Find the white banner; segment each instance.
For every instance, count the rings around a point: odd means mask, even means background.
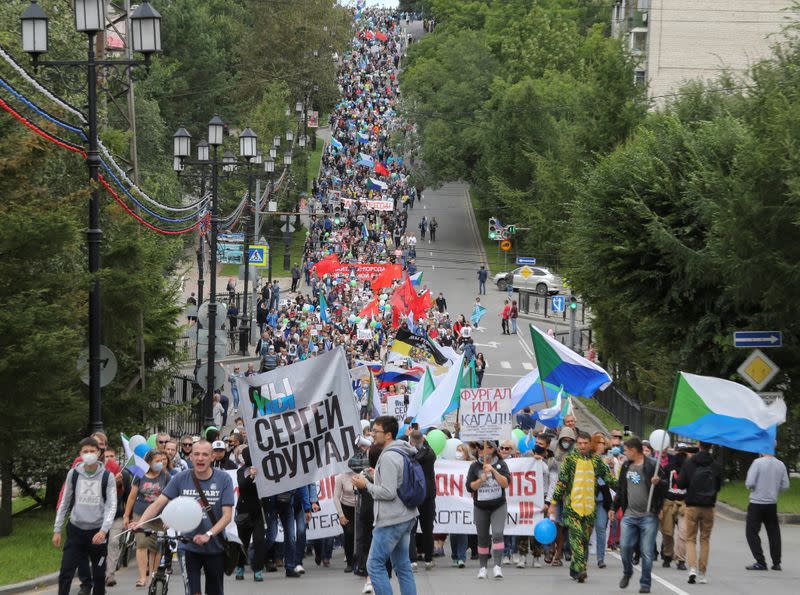
[[[256,486],[260,497],[267,497],[312,483],[321,478],[348,470],[347,462],[355,451],[354,441],[360,430],[359,416],[343,349],[339,347],[320,356],[261,374],[238,378],[240,405],[248,434],[251,457],[259,472],[256,477]]]
[[[311,514],[311,518],[307,526],[307,540],[331,537],[342,534],[342,529],[339,523],[338,516],[333,499],[335,476],[331,476],[317,482],[318,498],[320,510]],[[227,526],[225,531],[227,539],[237,543],[241,543],[235,522],[233,519]],[[226,470],[233,482],[235,495],[234,512],[233,516],[235,520],[236,501],[238,502],[239,492],[237,471]],[[275,541],[282,543],[284,539],[282,525],[277,519],[277,536]]]
[[[404,397],[400,395],[395,396],[387,396],[386,404],[387,406],[387,415],[391,415],[397,419],[399,425],[402,426],[406,417],[406,412],[407,408]]]
[[[505,459],[512,476],[506,494],[508,512],[504,534],[528,536],[532,535],[535,524],[542,518],[548,473],[545,462],[531,457]],[[434,533],[476,534],[473,516],[474,505],[471,493],[467,491],[466,479],[471,462],[437,459],[435,465],[437,494]]]
[[[392,211],[394,206],[393,201],[391,200],[370,200],[360,199],[357,201],[353,199],[345,198],[341,198],[344,207],[349,208],[354,202],[358,202],[363,207],[368,210],[385,211]]]
[[[461,390],[460,417],[460,439],[464,441],[505,440],[511,438],[512,424],[512,399],[511,388],[467,388]]]

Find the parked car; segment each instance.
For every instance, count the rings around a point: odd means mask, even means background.
[[[543,296],[561,293],[564,291],[564,283],[562,279],[545,268],[532,266],[518,268],[513,270],[513,288],[516,290],[523,289],[534,292],[539,295]],[[499,290],[506,291],[507,287],[506,277],[509,272],[502,272],[495,275],[493,279]],[[522,274],[522,270],[527,268],[530,273],[527,277]]]

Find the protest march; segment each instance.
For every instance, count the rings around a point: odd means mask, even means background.
[[[510,565],[534,578],[542,567],[564,567],[564,579],[583,584],[606,565],[606,552],[621,552],[624,589],[638,565],[640,592],[650,593],[654,560],[684,573],[689,584],[706,583],[713,509],[724,476],[712,453],[719,445],[773,456],[777,426],[786,419],[786,405],[779,399],[769,405],[747,387],[731,381],[678,371],[674,396],[665,426],[638,438],[620,427],[588,433],[576,423],[577,398],[588,400],[614,383],[610,373],[532,323],[521,330],[532,354],[530,369],[511,386],[496,385],[485,373],[486,361],[476,350],[476,334],[489,308],[477,303],[471,317],[454,316],[436,300],[442,288],[417,269],[417,252],[423,239],[408,224],[409,211],[429,199],[411,181],[413,165],[390,140],[395,131],[412,125],[402,120],[399,80],[409,43],[398,16],[386,11],[358,10],[349,52],[342,57],[337,83],[342,95],[329,119],[330,135],[308,205],[308,229],[298,287],[291,291],[276,281],[263,285],[256,309],[259,334],[254,361],[230,374],[231,404],[214,403],[218,423],[198,436],[125,436],[127,492],[120,494],[124,512],[116,526],[113,514],[102,530],[132,531],[145,551],[136,586],[145,586],[160,557],[160,543],[141,529],[166,529],[189,538],[176,544],[194,593],[204,566],[206,583],[221,593],[223,563],[236,580],[264,581],[265,574],[281,571],[288,580],[303,577],[312,558],[317,566],[329,567],[334,556],[345,557],[345,572],[359,577],[353,592],[392,593],[388,565],[403,594],[413,593],[416,569],[434,570],[437,560],[474,573],[476,581],[502,579]],[[92,476],[99,443],[94,436],[81,446],[82,459],[64,498],[73,496]],[[91,512],[102,518],[104,502],[94,497]],[[179,530],[193,514],[199,522]]]

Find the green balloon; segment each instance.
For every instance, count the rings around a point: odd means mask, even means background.
[[[513,439],[515,443],[517,442],[526,436],[525,432],[519,428],[515,428],[512,432]]]
[[[426,435],[426,440],[431,448],[438,457],[444,449],[447,441],[447,437],[441,430],[435,429],[430,431]]]
[[[155,449],[157,445],[157,435],[155,434],[151,434],[147,440],[147,444],[151,449]]]
[[[360,323],[362,319],[360,316],[356,316],[355,321],[356,323]]]

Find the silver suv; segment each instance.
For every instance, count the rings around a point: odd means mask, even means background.
[[[564,284],[562,279],[548,270],[544,268],[536,266],[523,266],[512,271],[514,275],[513,286],[514,290],[524,289],[543,296],[561,293],[564,291]],[[499,290],[506,291],[507,287],[506,277],[509,272],[503,272],[495,275],[493,279]]]

